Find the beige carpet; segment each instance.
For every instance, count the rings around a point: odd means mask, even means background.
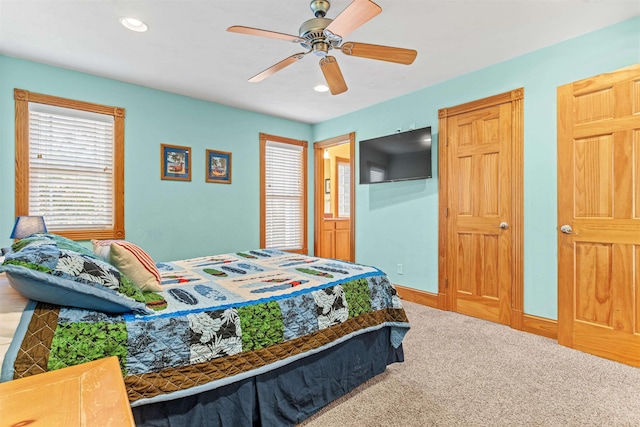
[[[405,363],[389,365],[386,372],[364,384],[348,395],[330,404],[301,425],[306,427],[349,426],[600,426],[640,426],[640,369],[628,366],[560,346],[553,340],[459,314],[437,310],[408,302],[403,302],[412,327],[404,341]]]

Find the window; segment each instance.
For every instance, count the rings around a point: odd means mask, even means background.
[[[261,176],[261,232],[260,245],[264,248],[274,248],[301,253],[307,253],[307,229],[306,208],[307,204],[306,183],[307,142],[263,134],[260,134]]]
[[[124,109],[72,100],[15,89],[14,94],[16,112],[16,215],[31,215],[44,216],[49,231],[77,240],[124,238]]]
[[[338,192],[337,199],[337,210],[339,218],[346,218],[350,217],[350,188],[351,184],[350,177],[350,163],[348,159],[336,158],[337,164],[337,188]]]

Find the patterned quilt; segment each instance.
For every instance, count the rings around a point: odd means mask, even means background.
[[[147,304],[155,313],[148,315],[127,314],[119,315],[34,302],[26,309],[32,314],[24,316],[12,345],[19,348],[13,364],[14,379],[114,355],[118,357],[132,406],[198,393],[273,369],[335,345],[353,336],[384,327],[390,326],[392,344],[398,348],[409,325],[396,292],[383,272],[373,267],[271,250],[262,249],[157,264],[162,276],[163,291],[149,295]]]

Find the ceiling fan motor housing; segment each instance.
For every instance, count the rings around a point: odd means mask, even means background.
[[[329,49],[333,48],[339,44],[340,40],[329,40],[324,33],[324,29],[334,20],[327,18],[313,18],[304,22],[299,29],[299,37],[304,39],[306,42],[299,43],[304,47],[312,50],[315,55],[320,56],[326,56]]]

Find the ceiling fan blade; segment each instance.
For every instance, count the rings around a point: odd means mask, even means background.
[[[331,38],[331,34],[343,39],[347,35],[379,14],[383,10],[380,6],[369,0],[353,0],[351,4],[338,15],[327,27],[324,31],[326,36]]]
[[[272,66],[249,79],[248,81],[254,83],[259,82],[267,78],[286,67],[292,64],[298,60],[304,57],[308,52],[298,53],[291,56],[277,63]]]
[[[242,26],[232,26],[227,29],[228,32],[230,32],[272,38],[277,39],[299,43],[306,41],[297,36],[276,32],[265,30],[258,29],[250,27]]]
[[[347,87],[344,79],[335,57],[327,56],[320,59],[320,66],[328,86],[332,95],[336,95],[347,91]]]
[[[352,56],[360,57],[391,62],[407,65],[412,64],[418,54],[416,50],[393,47],[363,43],[347,42],[342,44],[340,48],[344,54]]]

